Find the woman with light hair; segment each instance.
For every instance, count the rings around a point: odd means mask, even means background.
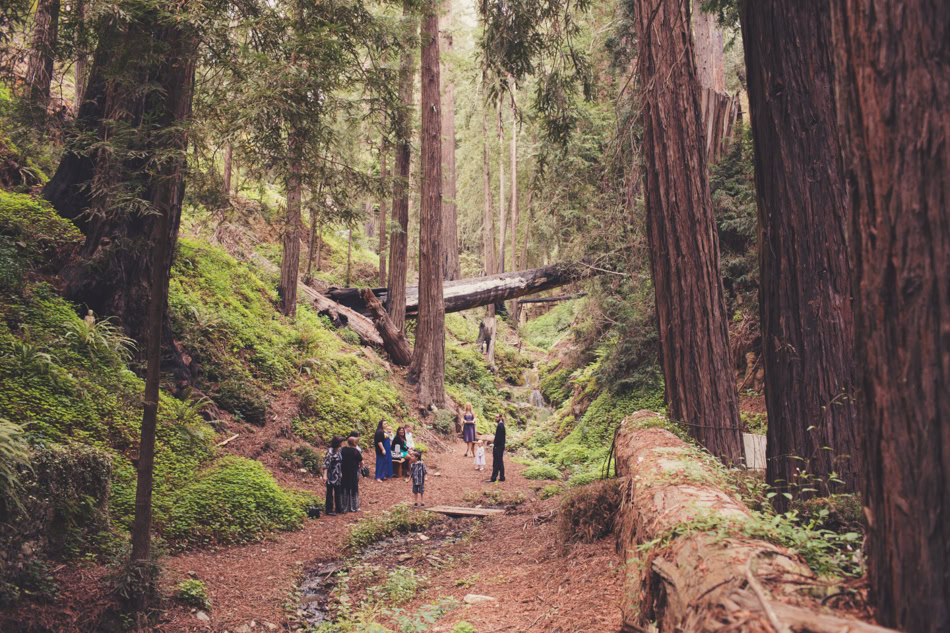
[[[466,451],[464,456],[474,455],[475,449],[474,445],[476,440],[476,421],[472,405],[469,401],[465,406],[464,412],[462,416],[463,428],[463,440],[466,444]]]

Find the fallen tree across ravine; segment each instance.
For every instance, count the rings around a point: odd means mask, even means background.
[[[622,631],[629,633],[652,630],[662,633],[681,631],[720,633],[743,631],[767,633],[897,633],[892,630],[863,622],[823,604],[815,595],[831,584],[819,579],[802,558],[786,548],[759,537],[756,522],[762,520],[730,491],[713,459],[704,460],[701,453],[658,425],[663,423],[658,414],[643,410],[626,418],[615,436],[616,473],[624,479],[624,495],[618,519],[618,548],[628,562]]]

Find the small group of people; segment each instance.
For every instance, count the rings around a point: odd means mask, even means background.
[[[359,480],[363,473],[362,464],[363,460],[362,451],[358,444],[360,435],[358,431],[352,431],[345,440],[342,436],[334,436],[324,459],[323,479],[326,483],[325,511],[327,516],[360,511]]]
[[[405,464],[415,450],[415,444],[412,433],[412,427],[408,424],[397,428],[394,435],[390,426],[385,420],[380,420],[374,435],[374,443],[376,458],[375,478],[378,483],[394,477],[394,463]]]
[[[471,402],[465,404],[462,416],[463,434],[463,440],[467,446],[464,456],[472,455],[474,459],[475,469],[479,471],[483,470],[485,466],[485,441],[477,440],[476,427],[476,419]],[[487,445],[492,447],[493,464],[491,477],[488,482],[505,481],[504,460],[504,455],[506,439],[506,429],[503,416],[499,414],[495,417],[496,427],[493,441]]]

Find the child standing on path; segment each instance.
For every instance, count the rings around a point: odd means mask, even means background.
[[[485,464],[485,451],[484,442],[478,441],[476,445],[474,456],[474,461],[476,471],[483,471]]]
[[[410,476],[412,483],[412,490],[414,497],[414,507],[424,507],[424,484],[427,471],[426,467],[422,460],[422,453],[418,451],[413,453],[413,461],[410,472]]]

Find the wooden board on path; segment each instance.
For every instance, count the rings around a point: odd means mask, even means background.
[[[426,510],[451,516],[467,516],[484,517],[496,514],[500,514],[504,512],[502,509],[488,508],[478,508],[449,506],[436,506],[427,508]]]

